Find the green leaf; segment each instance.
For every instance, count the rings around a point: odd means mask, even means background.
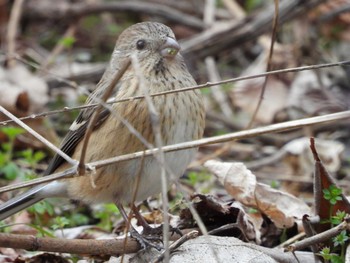
[[[12,148],[12,142],[11,144],[9,143],[3,143],[1,146],[4,151],[7,152],[11,150]]]
[[[40,226],[41,225],[32,224],[30,224],[28,225],[35,229],[39,232],[38,236],[42,236],[44,237],[46,236],[54,238],[55,237],[54,234]]]
[[[54,210],[52,205],[48,202],[46,201],[42,201],[33,205],[32,207],[28,208],[28,210],[34,213],[38,213],[39,215],[43,215],[44,213],[48,213],[51,217],[54,213]]]
[[[335,205],[337,202],[338,201],[342,200],[341,193],[342,195],[342,189],[338,188],[334,185],[329,185],[331,186],[327,189],[323,189],[323,195],[326,200],[329,200],[330,204]]]
[[[25,158],[26,159],[31,159],[31,158],[33,154],[33,150],[31,149],[27,149],[22,151],[18,154],[21,156]]]
[[[0,168],[4,166],[7,162],[7,155],[2,152],[0,152]]]
[[[339,225],[344,219],[346,215],[347,215],[345,211],[339,211],[339,209],[336,213],[336,215],[331,217],[331,223],[334,225]]]
[[[344,263],[344,260],[341,256],[332,254],[330,259],[331,263]]]
[[[37,163],[38,162],[44,159],[46,155],[45,154],[45,153],[41,151],[38,151],[34,153],[34,159]]]
[[[14,140],[16,137],[17,136],[24,133],[25,131],[24,129],[17,127],[10,126],[6,127],[2,127],[0,130],[0,131],[4,133],[8,136],[10,140]]]
[[[98,225],[102,228],[106,230],[111,230],[113,226],[113,219],[117,216],[115,215],[119,215],[119,211],[115,205],[113,204],[104,204],[99,210],[94,212],[94,217],[100,219],[100,223]]]
[[[75,226],[80,225],[85,225],[89,223],[89,217],[83,214],[79,213],[73,213],[70,217],[71,225]]]
[[[65,37],[61,39],[60,38],[60,42],[64,47],[68,48],[71,48],[76,41],[77,40],[73,37]]]
[[[323,259],[328,260],[332,259],[331,258],[330,249],[329,247],[324,247],[321,251],[320,253],[323,258]]]
[[[340,234],[333,238],[334,245],[335,247],[338,246],[345,244],[345,242],[350,238],[347,235],[347,234],[346,230],[343,230]]]
[[[4,173],[6,179],[9,180],[13,180],[17,178],[17,176],[21,174],[21,172],[18,166],[13,162],[9,162],[9,163],[5,165],[5,166],[0,169],[1,172]]]
[[[61,229],[65,227],[66,226],[70,225],[70,220],[68,218],[64,217],[61,217],[59,216],[54,218],[54,224],[50,227],[54,230]]]

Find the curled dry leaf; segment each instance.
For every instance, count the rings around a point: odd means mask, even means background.
[[[261,230],[264,220],[261,214],[262,213],[249,213],[244,210],[246,210],[241,203],[237,202],[233,202],[230,206],[240,210],[241,211],[237,219],[237,223],[239,224],[240,228],[248,240],[255,240],[256,245],[257,244],[261,244]]]
[[[292,227],[295,222],[299,223],[303,215],[307,214],[311,214],[311,209],[301,200],[292,195],[272,188],[266,184],[258,183],[255,176],[251,171],[247,169],[243,163],[230,163],[211,160],[205,163],[205,167],[215,174],[219,180],[224,186],[228,193],[234,197],[238,201],[247,206],[255,208],[268,216],[275,224],[278,228]]]

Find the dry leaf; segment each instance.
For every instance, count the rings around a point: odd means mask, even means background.
[[[342,193],[338,195],[339,199],[334,205],[331,205],[330,201],[325,199],[323,191],[325,189],[329,189],[331,185],[337,186],[336,185],[334,178],[330,175],[325,167],[322,162],[318,153],[318,149],[314,139],[314,138],[309,139],[311,143],[310,147],[314,156],[315,164],[314,188],[315,208],[315,213],[319,217],[322,223],[318,224],[317,228],[318,232],[322,232],[330,228],[332,224],[327,224],[323,221],[328,220],[330,216],[330,210],[333,216],[339,211],[345,211],[346,213],[350,213],[350,205],[349,201],[346,196]]]
[[[243,163],[230,163],[211,160],[205,163],[205,167],[215,174],[219,180],[224,186],[227,191],[238,201],[247,206],[256,208],[269,217],[275,224],[278,228],[292,227],[296,220],[299,222],[304,214],[311,214],[311,209],[301,200],[290,194],[274,189],[267,185],[261,183],[257,183],[254,175],[247,169]]]
[[[242,230],[242,231],[249,241],[250,240],[255,240],[256,245],[257,244],[261,244],[261,230],[264,220],[260,212],[252,213],[247,213],[241,203],[237,202],[233,202],[230,206],[240,210],[241,211],[238,217],[237,222]]]

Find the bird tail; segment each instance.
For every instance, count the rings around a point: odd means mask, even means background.
[[[37,186],[24,193],[17,196],[0,205],[0,221],[1,221],[26,208],[42,200],[44,198],[38,193],[46,186]]]

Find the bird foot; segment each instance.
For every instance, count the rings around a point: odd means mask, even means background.
[[[143,229],[142,233],[137,232],[133,227],[130,232],[131,236],[137,240],[143,249],[150,247],[157,249],[159,251],[163,249],[163,243],[162,239],[163,229],[163,225],[161,225],[157,227],[152,227],[148,225],[147,225],[143,227]],[[177,228],[170,226],[170,231],[172,236],[175,232],[181,236],[183,235],[179,228]]]
[[[150,247],[153,248],[158,249],[156,250],[161,251],[163,248],[162,244],[162,240],[159,236],[155,236],[151,234],[144,234],[142,231],[141,235],[136,229],[132,228],[130,231],[130,233],[131,237],[135,238],[138,242],[141,245],[142,249],[146,249]]]
[[[144,225],[142,234],[146,236],[162,236],[163,232],[163,224],[157,227],[152,227],[148,225]],[[169,226],[171,234],[172,236],[175,232],[176,233],[181,236],[183,236],[183,235],[180,229],[176,227]]]

